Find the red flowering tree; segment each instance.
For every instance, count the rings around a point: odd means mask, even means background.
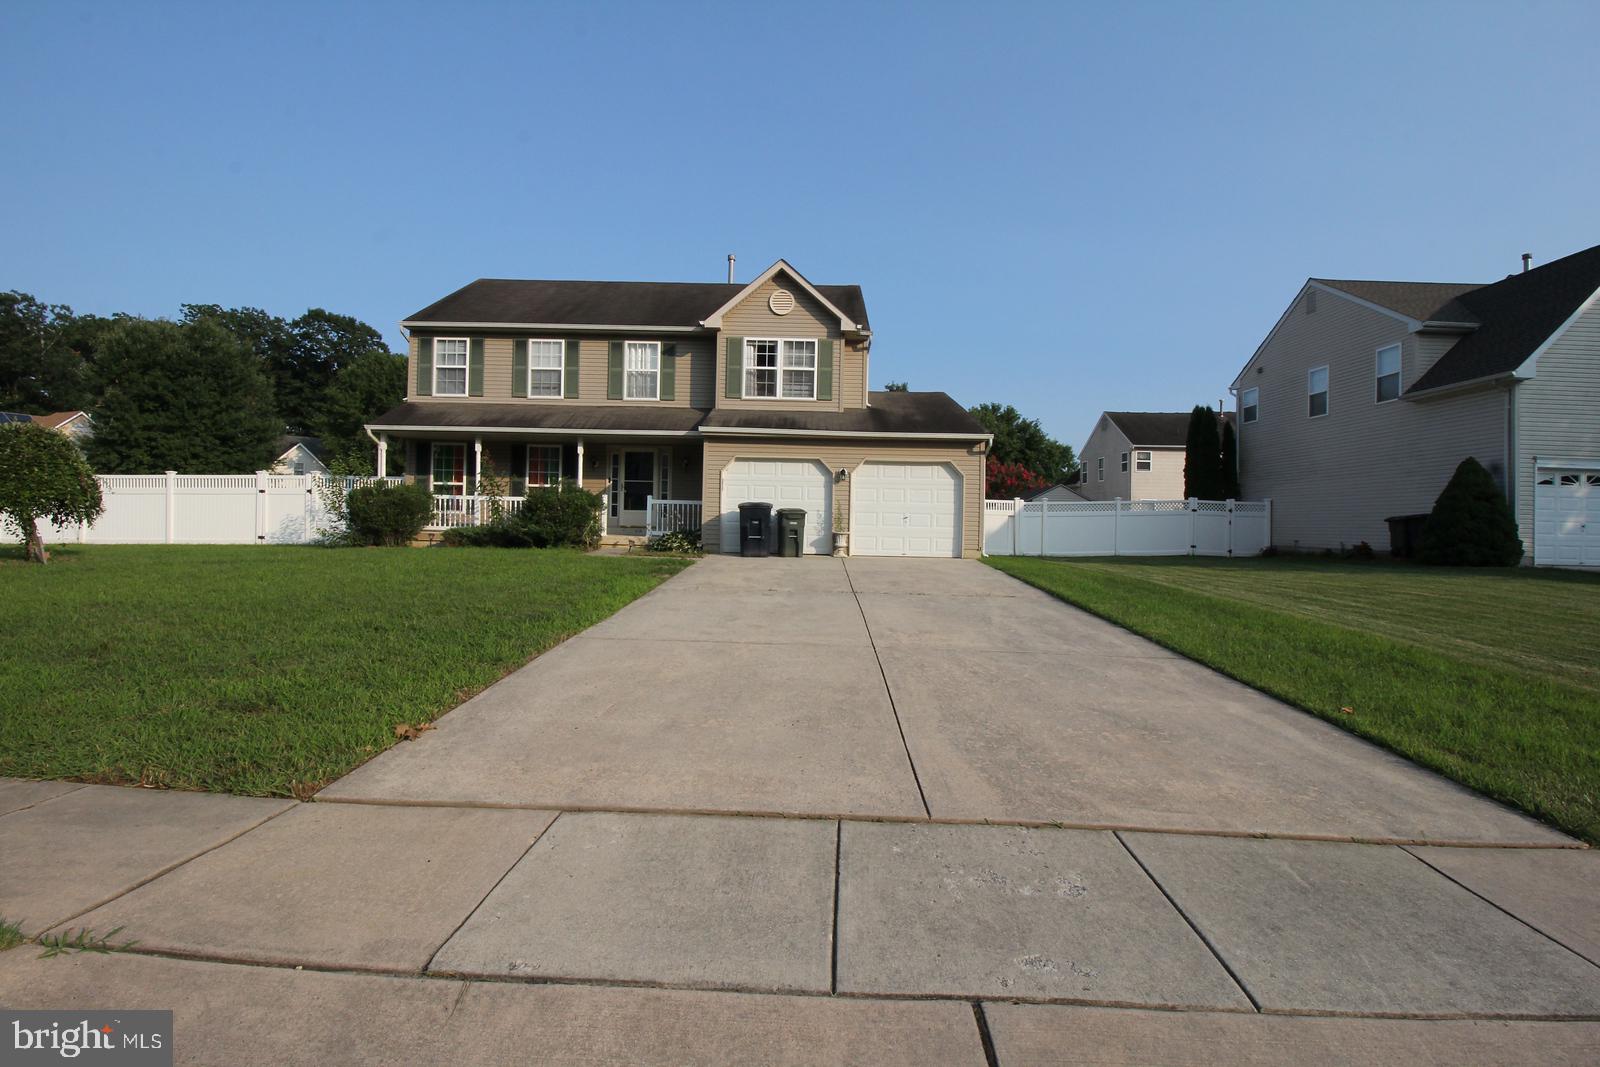
[[[1050,482],[1020,463],[1005,463],[990,459],[987,466],[987,484],[986,495],[988,499],[1009,499],[1028,496],[1049,486]]]

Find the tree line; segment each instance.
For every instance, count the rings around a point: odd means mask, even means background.
[[[373,449],[362,425],[401,401],[405,393],[406,357],[390,351],[380,332],[358,319],[314,307],[291,321],[255,308],[226,308],[212,304],[183,304],[177,320],[151,319],[120,313],[108,316],[75,313],[68,305],[47,305],[25,292],[0,293],[0,410],[31,414],[84,409],[94,418],[95,432],[85,446],[92,467],[102,473],[243,473],[266,468],[278,454],[277,442],[285,433],[321,437],[326,455],[352,471],[371,468]]]

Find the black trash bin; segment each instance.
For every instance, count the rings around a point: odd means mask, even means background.
[[[1422,529],[1428,518],[1428,513],[1388,517],[1385,521],[1389,526],[1391,555],[1396,558],[1414,558],[1420,544]]]
[[[764,502],[746,502],[739,505],[740,555],[747,557],[767,557],[769,553],[768,545],[772,521],[772,504]]]
[[[798,557],[804,554],[804,528],[806,512],[802,509],[784,508],[777,511],[777,522],[779,555],[785,557]]]

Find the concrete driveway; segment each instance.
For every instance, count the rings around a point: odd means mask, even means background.
[[[1367,743],[973,561],[880,559],[749,560],[711,557],[451,712],[420,740],[397,746],[319,794],[322,800],[496,805],[541,809],[808,815],[1256,834],[1397,843],[1560,844],[1561,835]]]

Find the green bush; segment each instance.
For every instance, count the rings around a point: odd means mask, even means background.
[[[682,554],[698,554],[702,552],[701,531],[697,529],[690,531],[672,531],[658,535],[650,539],[645,546],[647,550],[654,552]]]
[[[353,488],[347,498],[346,509],[349,532],[354,543],[365,545],[404,545],[417,538],[430,519],[433,507],[433,496],[428,487],[419,483],[375,483]]]
[[[1524,550],[1509,504],[1486,469],[1472,457],[1467,457],[1458,467],[1437,501],[1423,528],[1416,558],[1423,563],[1459,566],[1514,566],[1521,560]]]
[[[530,489],[521,508],[494,521],[476,526],[456,528],[445,532],[442,543],[455,547],[564,547],[591,548],[598,544],[600,533],[599,517],[605,499],[568,481],[557,487]]]

